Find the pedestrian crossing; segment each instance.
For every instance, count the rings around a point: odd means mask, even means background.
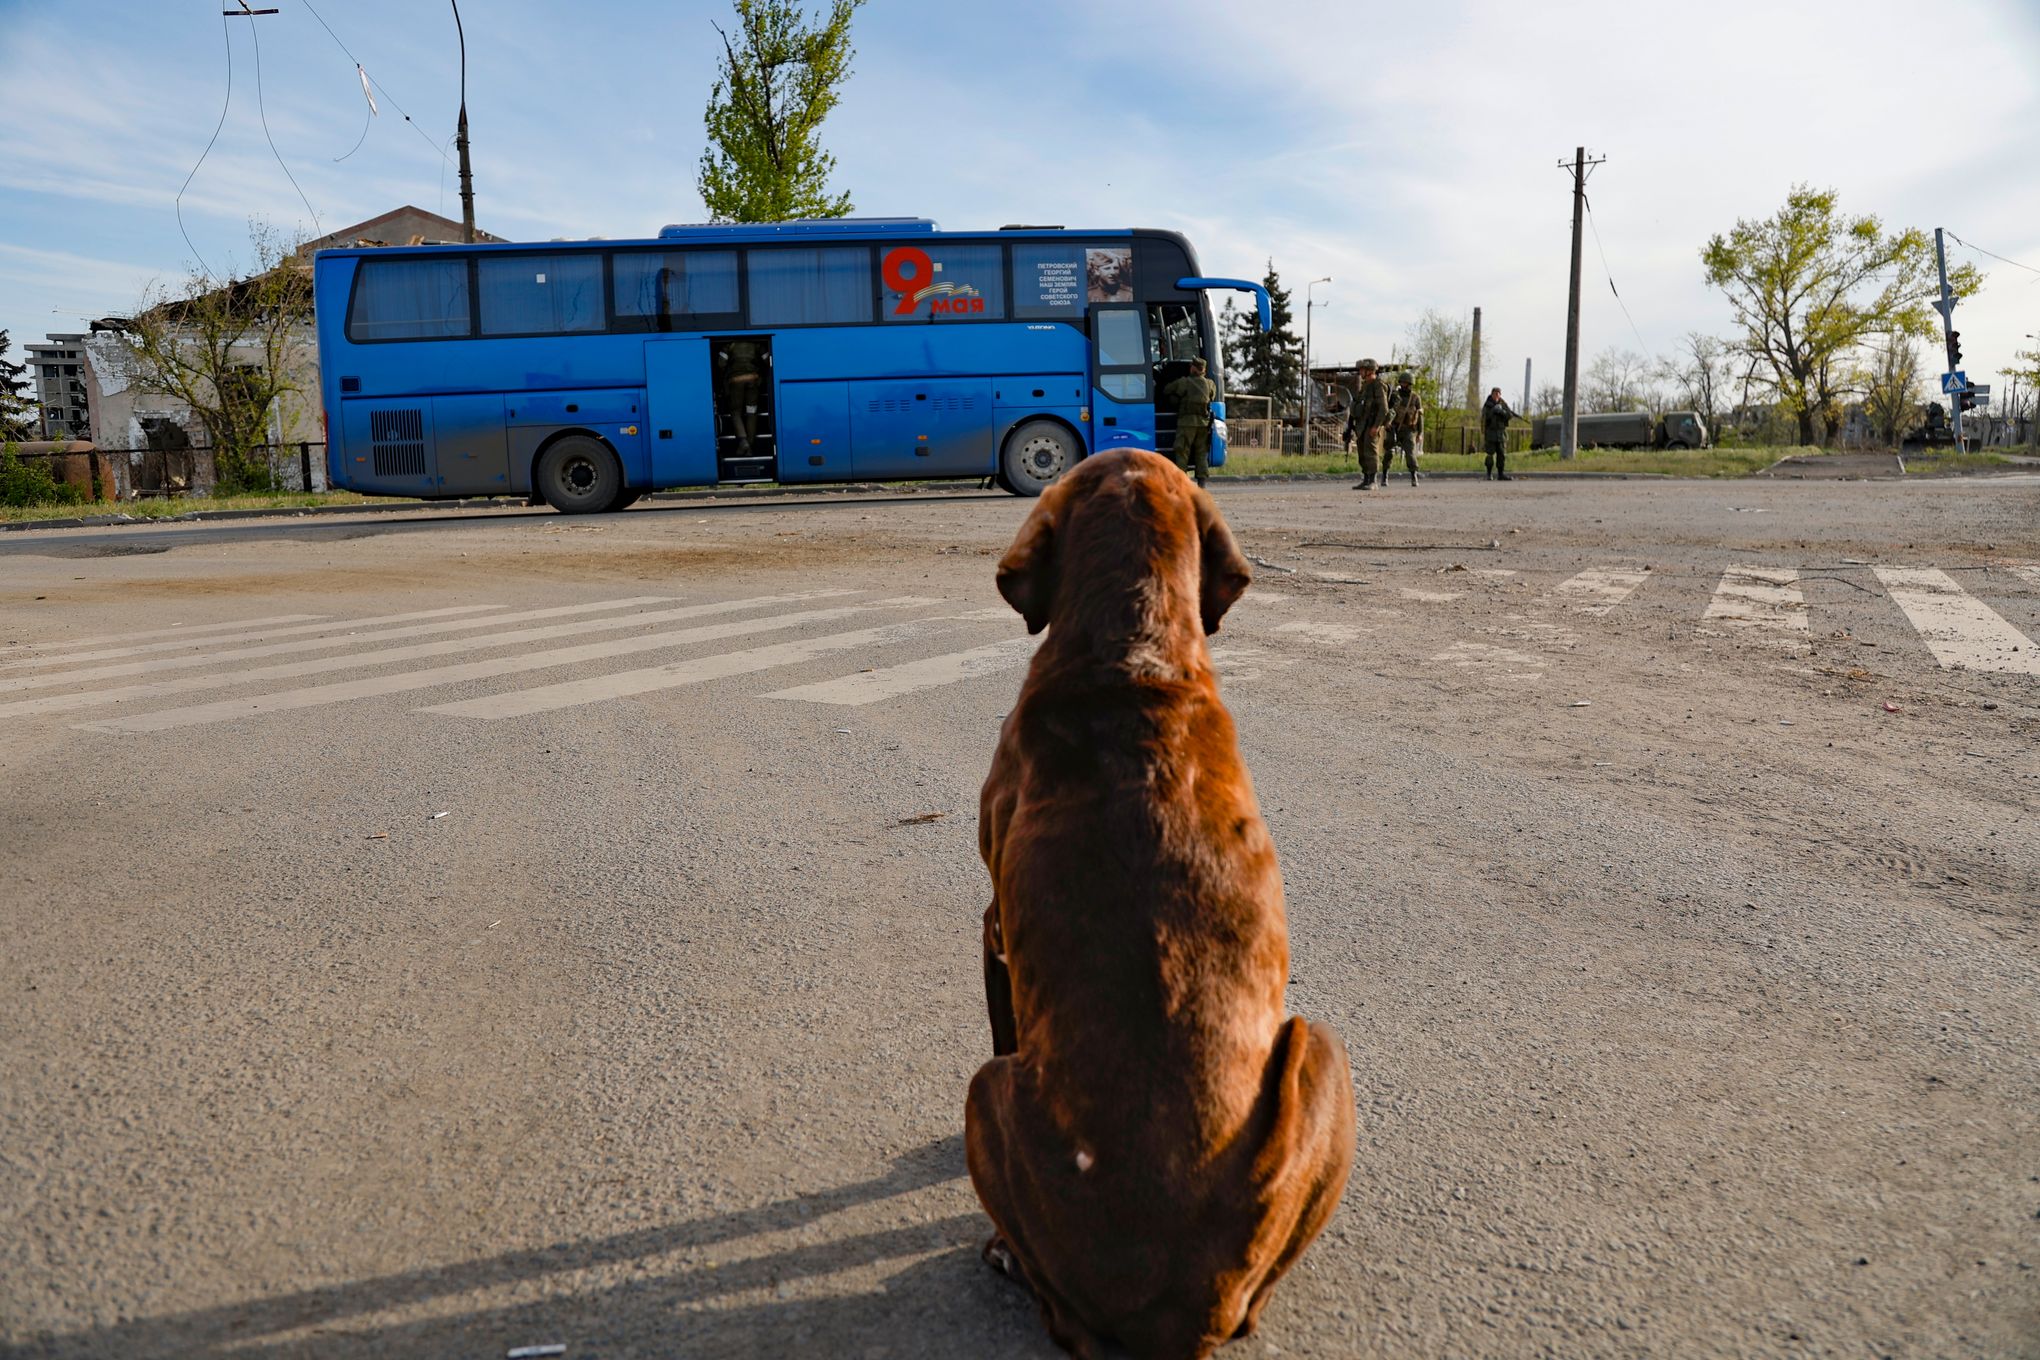
[[[917,595],[887,596],[843,586],[694,601],[638,594],[526,609],[490,601],[351,617],[292,614],[16,646],[0,657],[0,722],[66,714],[78,730],[111,734],[161,733],[394,698],[434,720],[488,723],[586,709],[609,702],[807,668],[808,674],[758,684],[746,698],[845,710],[909,701],[982,681],[1011,687],[1039,644],[1006,608]],[[1596,566],[1560,578],[1519,572],[1501,588],[1536,592],[1523,612],[1467,618],[1482,640],[1440,639],[1432,661],[1456,673],[1519,682],[1538,680],[1556,657],[1591,654],[1594,633],[1640,611],[1683,613],[1693,634],[1773,637],[1805,645],[1817,623],[1806,584],[1835,569],[1734,561],[1708,577],[1704,608],[1687,573]],[[1848,627],[1876,627],[1867,610],[1882,610],[1890,628],[1917,640],[1922,660],[1942,669],[2040,677],[2040,654],[2027,630],[2040,606],[2040,567],[1982,568],[1859,566],[1852,584],[1861,600],[1830,587],[1819,608],[1847,611]],[[1227,682],[1250,687],[1294,665],[1378,646],[1395,636],[1379,619],[1398,612],[1369,604],[1361,621],[1338,618],[1334,600],[1256,591],[1211,655]],[[1414,597],[1422,617],[1461,618],[1463,591],[1436,602]]]
[[[1875,573],[1943,667],[2040,676],[2040,656],[2031,640],[1981,601],[1968,593],[1947,572],[1931,569],[1879,568]]]
[[[1768,628],[1805,634],[1809,627],[1807,607],[1796,570],[1739,566],[1726,569],[1709,603],[1704,620],[1733,627]]]

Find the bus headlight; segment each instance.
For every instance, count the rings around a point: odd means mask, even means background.
[[[1225,419],[1218,419],[1213,422],[1212,434],[1214,441],[1224,441],[1228,439],[1228,428]]]

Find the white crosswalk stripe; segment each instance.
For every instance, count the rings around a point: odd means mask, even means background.
[[[1809,626],[1808,613],[1797,570],[1733,566],[1723,574],[1703,619],[1733,627],[1760,627],[1805,632]]]
[[[874,610],[920,606],[940,602],[917,597],[901,598],[683,629],[611,641],[270,693],[81,724],[80,729],[107,732],[147,732],[227,721],[265,713],[317,707],[385,695],[528,672],[839,619]]]
[[[81,730],[124,733],[163,731],[507,677],[790,630],[803,632],[874,612],[925,609],[943,602],[914,595],[865,601],[852,589],[820,589],[682,605],[664,596],[636,596],[517,612],[493,603],[348,620],[292,615],[202,625],[211,635],[164,630],[77,640],[32,673],[0,676],[0,719],[133,705],[77,727]],[[432,704],[417,711],[490,721],[577,707],[975,631],[937,654],[840,663],[849,673],[749,692],[762,699],[848,708],[871,706],[1014,672],[1025,666],[1039,639],[1011,636],[1016,621],[1008,609],[985,606],[720,652]],[[1973,595],[1948,570],[1877,566],[1875,575],[1941,667],[2040,676],[2040,651],[2018,626]],[[1701,626],[1770,630],[1781,639],[1808,639],[1812,623],[1800,568],[1738,563],[1725,567],[1705,607]],[[1295,665],[1303,642],[1317,658],[1378,631],[1378,624],[1274,616],[1211,654],[1228,682],[1252,680],[1270,667]],[[1492,641],[1456,643],[1431,659],[1454,669],[1513,679],[1533,678],[1551,665],[1550,652],[1578,653],[1589,640],[1531,617],[1508,615],[1516,624],[1475,630],[1496,635]],[[1544,598],[1581,615],[1604,616],[1632,599],[1651,574],[1647,569],[1593,568],[1559,582]],[[230,696],[149,712],[144,701],[211,690]],[[247,688],[351,671],[358,675],[261,693]],[[2040,566],[2004,564],[2022,582],[2040,583]],[[612,636],[533,651],[535,645],[605,633]],[[1676,592],[1658,603],[1684,613]],[[451,664],[419,666],[431,659],[465,657]]]
[[[350,653],[342,656],[221,672],[98,690],[86,690],[0,704],[0,717],[71,710],[268,680],[301,677],[550,640],[589,633],[639,627],[855,594],[849,590],[819,590],[683,606],[674,609],[516,630],[506,633]],[[564,613],[611,609],[618,601],[584,606],[569,606],[498,619],[498,623],[523,622]]]
[[[1555,594],[1584,600],[1572,607],[1578,612],[1591,615],[1605,615],[1622,602],[1648,579],[1649,573],[1643,570],[1611,568],[1584,570],[1555,587]]]
[[[217,652],[123,662],[71,671],[50,672],[0,679],[0,693],[80,684],[98,680],[205,667],[266,657],[324,650],[423,635],[498,626],[505,618],[499,613],[473,618],[474,610],[500,611],[501,605],[462,607],[468,617],[383,629],[365,635],[353,630],[421,616],[417,614],[384,616],[324,627],[330,635]],[[583,612],[591,608],[617,607],[613,604],[564,607],[565,612]],[[351,631],[332,634],[333,627]],[[451,611],[428,611],[442,615]]]
[[[863,630],[789,642],[751,650],[707,656],[670,664],[429,707],[422,711],[496,720],[669,689],[813,660],[832,653],[863,647],[883,646],[956,627],[962,621],[952,617],[920,619]]]
[[[7,653],[10,657],[19,652],[43,651],[109,644],[121,644],[171,636],[188,636],[324,619],[331,616],[315,614],[289,614],[264,618],[222,622],[200,625],[180,625],[134,633],[18,644]]]
[[[2025,635],[1981,601],[1967,593],[1952,576],[1942,570],[1877,567],[1874,572],[1942,666],[2040,676],[2040,653]]]
[[[861,706],[1016,668],[1027,662],[1040,639],[1022,636],[958,652],[768,693],[765,698],[844,706]]]
[[[356,620],[325,621],[286,627],[279,627],[203,639],[199,645],[223,646],[241,642],[316,633],[331,633],[339,629],[479,614],[502,609],[499,604],[457,606]],[[65,665],[177,650],[194,644],[182,639],[140,644],[97,651],[27,659],[0,663],[0,669],[17,669],[28,666],[60,664]],[[453,626],[487,626],[487,619],[475,623]],[[96,672],[79,672],[83,674],[107,673],[103,670]]]

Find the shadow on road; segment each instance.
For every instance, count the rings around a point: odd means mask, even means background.
[[[902,1354],[920,1350],[931,1337],[957,1337],[964,1353],[982,1354],[993,1332],[1007,1334],[1006,1354],[1052,1355],[1032,1323],[1032,1305],[980,1263],[976,1242],[989,1226],[975,1213],[791,1246],[772,1254],[657,1270],[619,1281],[615,1267],[810,1224],[821,1217],[958,1179],[965,1174],[960,1133],[899,1156],[885,1174],[865,1181],[685,1222],[189,1312],[40,1337],[0,1355],[42,1358],[177,1356],[201,1360],[282,1360],[286,1357],[500,1355],[509,1347],[558,1341],[575,1357],[683,1350],[687,1355]],[[733,1295],[791,1287],[796,1282],[907,1257],[926,1257],[887,1278],[878,1292],[822,1299],[782,1299],[730,1308],[693,1309]],[[533,1285],[555,1291],[546,1298],[481,1307],[458,1301],[460,1296],[515,1287],[528,1299]],[[436,1314],[386,1327],[348,1321],[392,1310]],[[608,1267],[608,1278],[597,1287],[575,1287],[573,1273]]]

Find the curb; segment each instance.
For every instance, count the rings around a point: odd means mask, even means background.
[[[1732,478],[1681,477],[1664,473],[1575,471],[1526,471],[1509,474],[1511,481],[1530,479],[1576,480],[1613,480],[1706,481],[1737,480]],[[1356,471],[1339,473],[1255,474],[1232,476],[1217,472],[1213,474],[1211,481],[1238,484],[1336,482],[1363,475]],[[1459,480],[1484,480],[1481,476],[1465,470],[1441,470],[1421,473],[1424,482],[1436,479]]]
[[[137,517],[121,513],[0,523],[0,532],[177,524],[271,518],[404,513],[446,513],[465,510],[519,510],[532,507],[526,497],[380,501],[357,504],[192,511],[173,516]],[[1007,495],[1002,491],[985,491],[977,485],[977,479],[957,479],[950,483],[848,483],[811,487],[708,488],[647,493],[639,499],[650,502],[746,501],[771,498],[840,495]]]
[[[54,519],[0,522],[0,532],[116,527],[334,515],[446,513],[468,510],[509,510],[533,508],[524,496],[433,500],[378,501],[359,504],[194,511],[172,516],[141,518],[118,513]],[[980,486],[979,479],[962,478],[936,483],[837,483],[824,486],[772,486],[675,490],[647,493],[640,500],[657,503],[674,503],[865,495],[957,497],[963,495],[1007,496],[1006,491]],[[1599,480],[1724,481],[1736,478],[1688,478],[1666,473],[1527,470],[1511,474],[1511,480]],[[1213,483],[1237,485],[1335,483],[1360,474],[1356,471],[1335,473],[1262,474],[1231,475],[1215,470]],[[1468,470],[1442,470],[1422,473],[1423,479],[1474,480],[1480,476]]]

